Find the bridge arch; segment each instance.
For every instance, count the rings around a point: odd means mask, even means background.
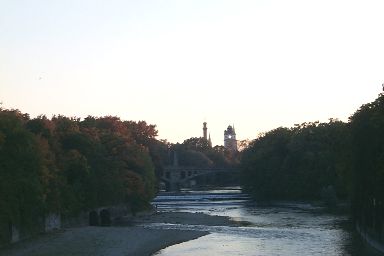
[[[165,183],[166,191],[177,191],[189,181],[195,180],[205,176],[208,177],[212,177],[217,180],[217,175],[221,173],[231,175],[235,174],[239,174],[237,169],[221,168],[207,168],[185,167],[178,167],[172,166],[165,169],[160,178],[161,181]]]

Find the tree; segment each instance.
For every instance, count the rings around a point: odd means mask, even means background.
[[[158,132],[156,129],[156,125],[149,125],[144,121],[135,122],[133,121],[125,121],[124,124],[130,132],[132,136],[138,144],[140,144],[148,147],[155,139],[155,138],[158,134]]]
[[[281,168],[287,155],[289,141],[293,132],[286,128],[278,128],[271,131],[251,142],[249,147],[243,152],[242,161],[240,167],[243,173],[242,178],[245,189],[250,192],[253,196],[259,200],[269,200],[282,197],[285,191],[282,180],[281,175],[283,175]]]
[[[185,149],[197,151],[202,152],[204,152],[210,149],[211,148],[209,144],[208,140],[202,137],[196,138],[198,137],[193,137],[188,139],[187,139],[181,144],[183,145]]]
[[[347,173],[346,169],[348,165],[344,164],[349,154],[344,151],[349,142],[348,129],[345,123],[333,119],[328,123],[311,122],[297,125],[293,128],[278,128],[262,135],[251,143],[247,149],[243,151],[241,166],[245,188],[249,190],[258,200],[291,199],[319,199],[323,195],[325,190],[330,191],[335,191],[334,198],[339,197],[346,197],[347,193],[346,186],[342,180],[347,177]]]
[[[353,114],[350,118],[350,124],[352,144],[351,163],[352,161],[352,193],[353,215],[357,223],[367,229],[379,239],[384,227],[384,166],[383,162],[384,158],[384,95],[380,94],[378,98],[373,102],[364,105]]]
[[[43,190],[40,178],[42,167],[42,163],[41,152],[33,135],[23,127],[28,120],[28,116],[22,114],[16,110],[6,110],[0,109],[0,206],[0,232],[0,242],[5,242],[9,240],[9,233],[3,231],[8,229],[9,224],[15,225],[22,231],[35,227],[38,217],[42,215],[44,211],[43,202]]]
[[[6,242],[10,239],[9,224],[15,225],[22,230],[36,226],[44,215],[51,212],[60,213],[65,217],[76,215],[80,212],[104,206],[126,203],[130,204],[132,209],[148,206],[156,191],[156,181],[154,161],[160,169],[164,159],[168,152],[168,144],[155,140],[157,133],[154,125],[148,125],[143,121],[138,122],[124,121],[115,116],[95,117],[89,116],[82,121],[76,117],[55,116],[50,120],[45,116],[39,116],[31,120],[28,115],[16,110],[5,110],[0,107],[0,210],[0,243]]]

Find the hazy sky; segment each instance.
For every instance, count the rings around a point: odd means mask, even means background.
[[[206,121],[214,144],[223,144],[223,131],[230,124],[235,124],[238,139],[254,139],[258,134],[280,126],[289,126],[307,121],[326,121],[331,117],[346,120],[358,107],[375,99],[380,92],[384,77],[384,1],[322,0],[257,0],[249,1],[199,0],[152,1],[104,0],[0,0],[0,100],[5,108],[17,108],[34,116],[41,114],[61,114],[78,117],[116,115],[125,120],[144,120],[158,127],[160,138],[179,143],[188,138],[202,136],[202,123]]]

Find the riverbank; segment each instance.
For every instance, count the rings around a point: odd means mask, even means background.
[[[181,213],[171,212],[169,213],[156,213],[144,215],[136,217],[127,217],[119,221],[118,225],[110,227],[83,227],[71,228],[44,235],[25,241],[20,242],[9,247],[0,250],[0,256],[46,256],[50,255],[61,256],[106,255],[111,256],[150,255],[166,247],[179,243],[194,239],[208,234],[209,232],[185,230],[153,229],[141,226],[142,224],[157,223],[211,225],[235,225],[227,217],[211,216],[200,213]]]
[[[360,236],[363,241],[371,250],[375,252],[379,255],[384,255],[384,244],[381,243],[372,238],[368,233],[363,231],[358,224],[357,226],[356,224],[356,230],[357,232]]]
[[[141,225],[139,224],[160,223],[178,224],[189,225],[193,225],[216,226],[234,226],[243,225],[243,223],[238,222],[234,221],[227,217],[221,216],[213,216],[202,213],[177,212],[176,212],[157,212],[150,215],[145,215],[139,216],[133,219],[132,220],[132,224]]]

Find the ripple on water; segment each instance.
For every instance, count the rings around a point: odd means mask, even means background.
[[[193,225],[169,224],[159,223],[148,226],[150,228],[161,228],[208,231],[210,234],[191,241],[172,246],[160,251],[157,255],[177,256],[184,255],[199,255],[203,256],[222,255],[271,256],[280,255],[315,256],[319,255],[336,256],[356,256],[361,254],[352,253],[355,249],[349,231],[343,228],[341,223],[346,221],[347,217],[324,213],[320,207],[315,207],[308,203],[280,202],[271,206],[258,206],[243,198],[237,193],[234,198],[226,192],[224,198],[218,193],[207,195],[209,191],[194,193],[193,200],[184,200],[183,194],[179,198],[175,197],[170,201],[155,202],[159,209],[166,211],[202,212],[213,215],[227,216],[244,223],[250,223],[250,225],[238,227]],[[205,199],[199,201],[199,196]]]

